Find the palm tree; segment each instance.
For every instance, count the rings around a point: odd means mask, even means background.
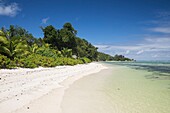
[[[11,59],[14,59],[14,57],[19,57],[19,58],[21,57],[29,54],[29,50],[28,47],[27,42],[22,40],[21,38],[14,40],[12,40],[12,36],[11,38],[10,33],[5,31],[5,29],[2,29],[2,31],[0,31],[0,54],[2,54],[6,56]]]
[[[61,50],[62,55],[65,57],[72,57],[72,49],[63,48],[65,49]]]
[[[37,44],[32,44],[34,45],[30,46],[30,53],[36,53],[39,48]]]
[[[9,48],[8,50],[9,42],[5,36],[4,32],[0,30],[0,53],[3,54],[4,54],[8,56],[12,56],[10,55],[10,51]]]

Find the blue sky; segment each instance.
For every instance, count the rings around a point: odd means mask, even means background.
[[[39,26],[46,26],[51,24],[57,28],[60,29],[65,22],[70,22],[77,31],[78,29],[78,36],[86,39],[99,48],[99,51],[107,53],[111,55],[122,54],[128,57],[133,58],[139,60],[170,60],[170,1],[168,0],[0,0],[0,27],[4,26],[7,28],[11,25],[18,25],[26,29],[36,37],[43,37],[43,34]]]

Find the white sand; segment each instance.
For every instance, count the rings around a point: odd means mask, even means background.
[[[91,64],[87,64],[72,66],[60,66],[53,68],[47,68],[25,69],[21,68],[12,70],[6,69],[1,69],[0,72],[0,112],[3,113],[55,113],[59,113],[60,111],[60,104],[62,100],[63,94],[64,96],[64,91],[68,88],[70,84],[84,76],[94,73],[96,73],[103,69],[106,69],[106,67],[98,63],[89,63]]]

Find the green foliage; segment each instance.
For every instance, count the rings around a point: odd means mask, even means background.
[[[100,52],[98,52],[98,60],[101,61],[110,61],[114,59],[114,57],[104,53]]]
[[[10,63],[10,59],[5,56],[0,54],[0,68],[8,68],[8,66]]]
[[[37,39],[33,37],[33,35],[28,32],[28,31],[23,28],[18,26],[10,25],[9,31],[8,29],[7,31],[9,36],[7,37],[12,38],[14,38],[12,39],[18,40],[18,38],[26,41],[29,46],[30,44],[30,46],[36,42],[37,40]]]
[[[59,57],[55,59],[56,58],[50,57],[42,56],[38,54],[32,54],[28,56],[28,57],[20,59],[16,58],[14,60],[10,60],[10,59],[3,55],[0,55],[0,68],[13,68],[17,67],[30,68],[35,68],[40,66],[45,67],[53,67],[61,65],[70,65],[83,64],[84,62],[84,61],[80,59],[76,59],[63,57]]]
[[[90,63],[92,61],[88,58],[84,57],[80,59],[84,62],[82,63]]]
[[[98,55],[97,48],[95,47],[90,43],[84,39],[83,39],[76,37],[77,32],[70,23],[65,23],[62,29],[56,29],[51,25],[44,28],[42,28],[42,29],[44,33],[44,39],[43,39],[46,43],[50,44],[53,49],[57,49],[56,48],[62,53],[64,57],[69,57],[73,56],[71,54],[75,55],[79,58],[86,57],[93,61],[97,60]],[[66,47],[67,49],[67,50],[65,49]],[[67,51],[69,50],[70,52]],[[72,53],[71,51],[72,49]]]
[[[32,54],[28,56],[28,57],[20,59],[14,59],[14,60],[18,67],[33,68],[41,66],[44,67],[52,67],[56,66],[55,61],[55,59],[51,57],[42,56],[38,54]]]
[[[26,40],[21,40],[23,39],[19,37],[17,40],[16,37],[11,37],[11,33],[6,31],[7,30],[3,29],[0,34],[0,53],[7,56],[8,58],[13,59],[15,58],[13,57],[23,57],[29,54],[29,49],[27,48],[29,48],[27,44]]]
[[[133,59],[131,59],[127,58],[122,55],[115,55],[113,59],[113,60],[118,61],[133,61]]]
[[[63,57],[59,57],[61,58],[57,58],[56,61],[57,65],[70,65],[83,64],[84,62],[82,60],[78,59],[69,58]]]
[[[27,57],[29,58],[24,59],[26,63],[26,65],[29,64],[34,65],[32,64],[36,64],[33,66],[39,67],[37,66],[47,67],[51,67],[55,66],[54,58],[50,57],[42,56],[37,54],[33,54],[29,56]]]
[[[51,45],[47,44],[45,44],[41,47],[37,48],[36,52],[34,52],[43,56],[56,58],[59,57],[63,56],[62,55],[60,51],[53,49],[52,50],[49,46]]]
[[[52,67],[60,65],[73,65],[87,63],[100,60],[104,61],[109,60],[128,61],[132,60],[125,57],[121,55],[117,55],[113,57],[107,54],[101,53],[96,50],[99,48],[97,48],[87,41],[87,40],[76,37],[77,32],[70,23],[65,23],[61,29],[57,29],[51,25],[50,25],[46,27],[45,28],[41,27],[44,34],[44,38],[36,38],[26,30],[22,27],[16,26],[11,25],[9,29],[4,29],[3,27],[0,31],[0,68],[14,68],[18,67],[31,68],[35,68],[40,66],[45,67]]]
[[[76,53],[75,53],[79,58],[86,57],[93,61],[96,61],[98,56],[98,54],[97,49],[99,48],[94,47],[92,44],[87,41],[87,40],[76,37],[76,44],[77,42],[76,46],[77,45],[76,49]]]
[[[59,46],[58,43],[59,39],[58,41],[58,31],[51,25],[48,26],[44,28],[42,28],[42,30],[44,33],[44,39],[43,39],[46,43],[51,44],[52,47],[58,47]]]
[[[99,52],[99,56],[98,57],[99,61],[113,61],[111,60],[118,61],[133,61],[133,59],[131,59],[127,58],[122,55],[115,55],[114,57],[104,53]]]
[[[39,48],[37,44],[34,44],[30,46],[29,49],[30,53],[36,53]]]
[[[61,52],[64,57],[72,57],[72,49],[68,49],[64,48],[65,49],[61,50]]]
[[[73,34],[76,35],[77,33],[77,32],[73,27],[71,24],[72,23],[68,23],[68,22],[64,24],[63,27],[63,28],[67,30]]]

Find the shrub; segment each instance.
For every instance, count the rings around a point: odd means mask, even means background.
[[[5,56],[0,54],[0,68],[7,68],[10,63],[10,59]]]
[[[84,62],[82,63],[90,63],[92,61],[88,58],[84,57],[80,59]]]
[[[39,54],[32,54],[24,58],[18,59],[20,58],[14,58],[14,60],[10,60],[10,59],[3,55],[0,55],[0,68],[13,68],[17,67],[30,68],[35,68],[40,66],[45,67],[53,67],[61,65],[71,65],[71,66],[73,65],[87,63],[91,62],[91,60],[87,58],[77,59],[62,57],[57,57],[55,58],[51,57],[43,56]]]
[[[24,63],[24,67],[34,68],[39,66],[46,67],[52,67],[56,66],[54,58],[50,57],[42,56],[38,54],[32,54],[33,55],[29,55],[27,58],[23,59]]]

